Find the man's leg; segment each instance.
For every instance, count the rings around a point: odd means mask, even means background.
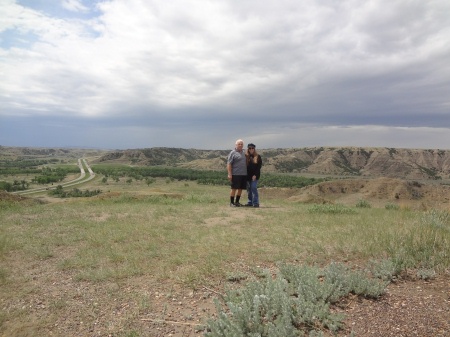
[[[242,192],[242,189],[237,189],[236,202],[234,203],[239,204],[241,203],[239,203]]]
[[[236,189],[231,189],[230,196],[230,204],[234,204],[235,203],[235,199]]]

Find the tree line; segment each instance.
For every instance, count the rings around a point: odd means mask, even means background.
[[[210,185],[229,185],[226,173],[220,171],[204,170],[198,170],[182,168],[162,167],[138,167],[116,166],[109,166],[97,165],[92,167],[96,173],[104,175],[106,177],[111,177],[114,181],[121,177],[128,177],[137,180],[141,180],[149,178],[164,177],[179,180],[197,181],[199,184]],[[260,186],[269,187],[295,187],[299,188],[318,183],[326,180],[321,178],[306,178],[306,177],[281,174],[266,173],[262,174],[259,182]]]
[[[65,167],[60,167],[52,168],[48,167],[36,168],[28,168],[12,167],[8,168],[0,167],[0,175],[6,175],[37,174],[32,178],[30,182],[25,180],[20,180],[22,181],[15,180],[11,183],[6,181],[0,181],[0,190],[4,190],[9,192],[20,191],[28,189],[30,183],[41,184],[45,184],[56,183],[61,181],[66,178],[67,174],[72,173],[79,173],[79,167],[74,167],[69,166]]]

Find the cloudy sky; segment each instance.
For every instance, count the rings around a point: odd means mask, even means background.
[[[230,149],[238,137],[261,148],[328,146],[347,146],[450,149],[450,1],[438,0],[244,0],[0,0],[0,145],[52,147],[73,146],[119,149],[161,146],[206,149]]]

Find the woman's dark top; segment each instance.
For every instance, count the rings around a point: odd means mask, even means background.
[[[261,171],[262,164],[262,160],[260,155],[257,155],[257,163],[254,163],[254,156],[250,156],[250,159],[247,166],[247,176],[248,180],[252,180],[253,175],[256,175],[256,179],[259,180]]]

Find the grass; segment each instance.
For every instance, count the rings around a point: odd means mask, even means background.
[[[97,177],[88,184],[91,189],[99,188],[106,193],[96,197],[75,199],[65,202],[22,206],[16,203],[2,202],[0,209],[0,285],[0,298],[25,302],[31,293],[40,293],[33,285],[33,275],[26,272],[28,267],[50,279],[52,272],[81,284],[109,285],[143,278],[157,282],[167,282],[191,289],[196,289],[230,279],[237,281],[246,279],[250,270],[273,267],[279,263],[287,263],[325,266],[333,262],[341,262],[363,268],[380,260],[377,273],[389,276],[407,268],[417,269],[421,278],[427,279],[450,267],[450,218],[447,212],[420,212],[400,209],[334,205],[308,205],[286,201],[262,190],[262,209],[229,209],[228,204],[228,189],[224,187],[198,185],[194,182],[169,181],[158,179],[148,186],[144,181],[101,183],[101,177]],[[0,312],[0,333],[6,331],[5,321],[22,322],[28,313],[26,309],[18,308]],[[58,316],[70,305],[71,299],[53,297],[50,307],[53,315]],[[36,327],[48,326],[54,317],[36,320]],[[149,307],[145,299],[140,299],[142,310]],[[48,271],[39,271],[45,265]]]
[[[192,275],[198,275],[198,280],[211,276],[223,277],[223,267],[243,258],[250,265],[283,261],[312,261],[326,264],[330,259],[343,261],[374,258],[389,255],[398,256],[406,251],[413,260],[426,259],[424,263],[441,265],[448,252],[443,246],[448,238],[448,221],[435,224],[437,215],[419,225],[418,214],[410,211],[389,212],[383,209],[321,205],[309,206],[297,204],[278,206],[276,201],[270,201],[275,207],[258,213],[242,212],[238,218],[229,217],[229,211],[219,207],[225,204],[226,190],[210,187],[202,187],[203,193],[198,195],[195,191],[182,195],[184,187],[179,183],[169,189],[175,194],[142,196],[124,195],[107,199],[92,198],[78,202],[38,205],[24,209],[2,210],[3,235],[0,252],[4,256],[12,251],[29,259],[55,258],[62,269],[74,271],[79,279],[90,280],[119,279],[151,272],[161,279],[174,278],[182,282],[194,281]],[[60,258],[57,251],[66,248],[73,253]],[[11,242],[9,251],[5,246],[5,240]],[[422,225],[428,221],[434,221],[433,225]],[[437,253],[444,249],[442,256]]]

